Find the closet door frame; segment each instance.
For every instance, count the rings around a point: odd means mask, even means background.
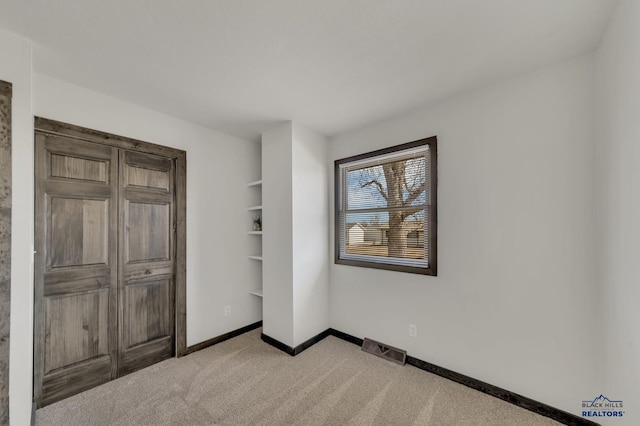
[[[180,357],[187,354],[186,335],[186,152],[181,150],[125,137],[86,128],[40,117],[35,117],[34,128],[36,134],[57,136],[100,144],[120,149],[158,155],[175,161],[175,280],[175,294],[174,298],[175,306],[175,356]]]
[[[12,83],[0,80],[0,97],[4,98],[4,102],[0,107],[0,165],[0,175],[7,188],[0,193],[0,203],[3,210],[0,214],[0,223],[1,227],[0,234],[3,244],[0,248],[0,260],[2,264],[0,268],[0,276],[7,277],[3,281],[0,277],[0,293],[4,293],[0,306],[0,338],[4,338],[0,342],[0,424],[9,423],[9,377],[10,361],[9,357],[10,343],[10,329],[11,273],[11,230],[12,184],[11,176],[12,170],[12,132],[11,128],[12,106]]]

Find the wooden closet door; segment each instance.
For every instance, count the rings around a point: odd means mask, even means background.
[[[173,160],[154,155],[122,150],[120,154],[120,188],[121,222],[119,244],[119,344],[120,348],[119,373],[123,375],[170,357],[174,355],[174,293],[175,224],[174,203],[174,181],[175,169]]]
[[[118,163],[117,150],[108,146],[40,133],[36,135],[35,260],[35,295],[34,390],[37,406],[43,406],[110,380],[117,375],[117,208]]]

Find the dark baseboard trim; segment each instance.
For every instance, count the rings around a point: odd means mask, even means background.
[[[187,355],[198,351],[217,344],[235,337],[258,328],[262,326],[262,320],[230,332],[221,335],[197,344],[187,347],[186,351],[184,355]]]
[[[295,349],[277,340],[272,338],[266,334],[262,333],[261,335],[261,339],[266,343],[288,354],[288,355],[295,356]]]
[[[330,328],[329,330],[331,335],[335,337],[337,337],[341,339],[359,346],[362,346],[364,340],[340,331]]]
[[[328,329],[311,338],[299,345],[294,348],[294,355],[298,355],[298,354],[319,342],[324,339],[330,335],[330,330]]]
[[[331,334],[331,329],[328,329],[311,338],[299,345],[293,348],[263,333],[261,337],[264,342],[269,344],[282,351],[292,356],[295,356],[327,337]]]
[[[570,426],[588,426],[599,425],[594,422],[515,393],[447,369],[410,356],[406,356],[406,363],[420,369],[453,381],[510,403],[517,406],[528,410]],[[361,347],[363,340],[351,335],[339,331],[334,329],[329,329],[330,336],[331,335]]]
[[[588,425],[592,426],[598,424],[591,421],[548,405],[490,384],[427,362],[410,356],[406,356],[406,363],[420,369],[453,381],[523,408],[567,425]]]

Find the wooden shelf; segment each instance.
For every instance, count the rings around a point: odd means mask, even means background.
[[[262,289],[259,289],[248,292],[251,294],[262,298],[263,296],[263,294]]]
[[[252,212],[252,216],[254,216],[254,220],[262,215],[262,205],[256,205],[247,207],[247,211]],[[249,187],[257,188],[261,192],[263,180],[261,179],[245,184]],[[262,263],[259,264],[261,271],[262,269],[263,254],[257,254],[255,255],[249,255],[248,258]],[[258,297],[263,298],[263,288],[257,288],[249,291],[250,294]],[[263,232],[261,231],[263,230],[257,231],[250,230],[252,231],[248,231],[248,235],[255,235],[262,236]],[[259,200],[262,198],[257,198],[253,200],[254,202]],[[261,245],[262,241],[257,241]],[[260,284],[261,279],[260,281],[255,284]],[[254,195],[258,195],[257,191]],[[253,190],[250,191],[253,195]],[[257,251],[259,249],[253,249]]]

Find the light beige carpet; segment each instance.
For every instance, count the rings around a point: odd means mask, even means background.
[[[554,421],[466,387],[410,366],[400,366],[361,351],[359,347],[331,336],[295,357],[291,357],[261,341],[259,329],[179,359],[171,359],[38,410],[36,416],[36,425],[353,425],[558,425]]]

